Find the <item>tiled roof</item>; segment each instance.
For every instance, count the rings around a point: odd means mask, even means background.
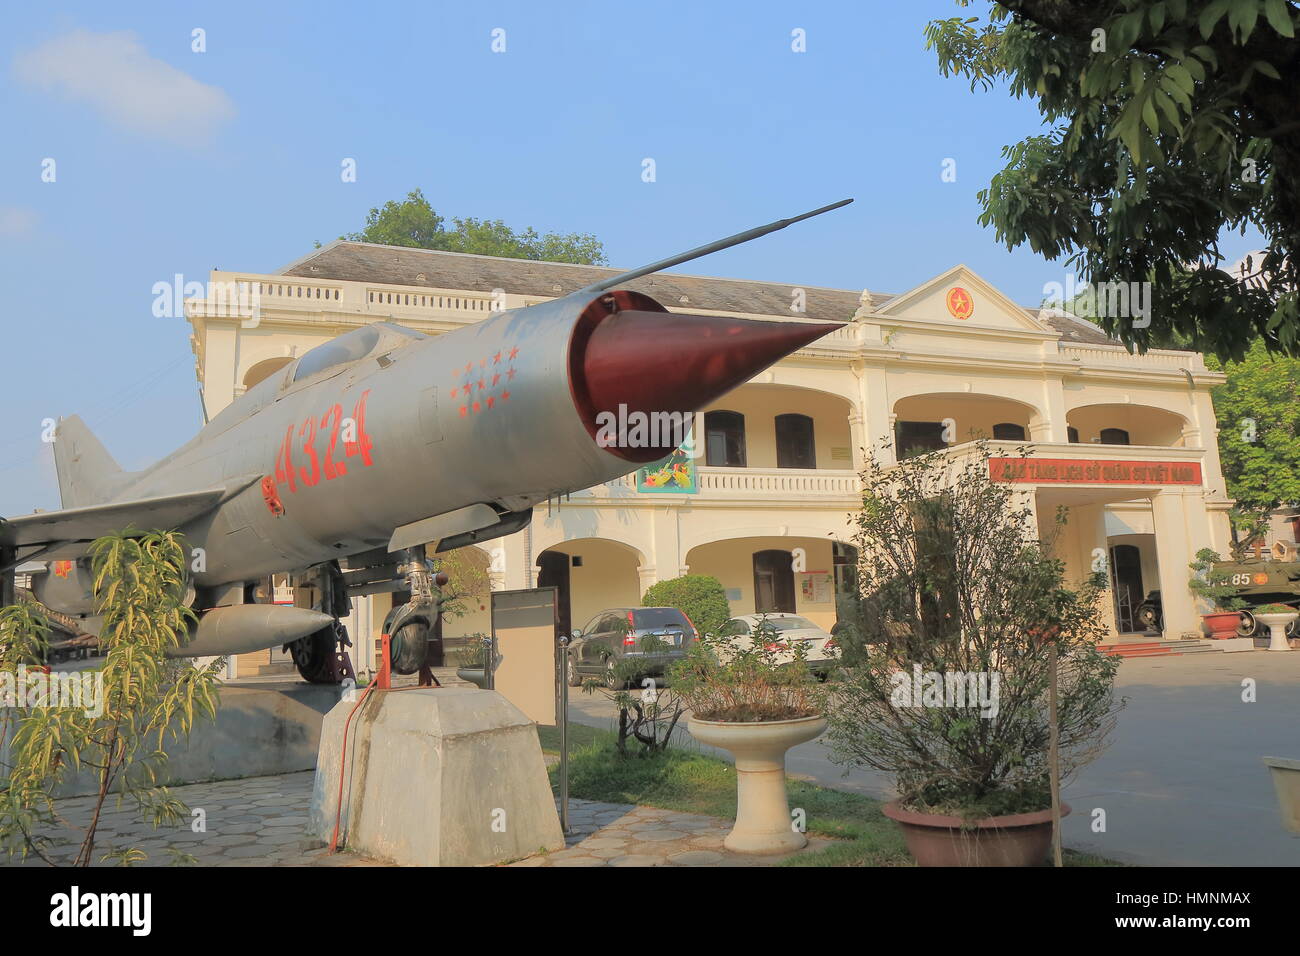
[[[279,274],[303,277],[485,292],[500,288],[514,294],[559,297],[624,271],[613,268],[485,256],[338,240],[287,266]],[[649,295],[667,307],[771,315],[789,315],[795,289],[802,288],[805,294],[804,318],[828,321],[848,322],[860,305],[861,291],[845,290],[664,272],[632,280],[626,287]],[[1063,341],[1084,344],[1120,344],[1083,320],[1025,309],[1061,333]],[[894,296],[871,292],[872,309],[878,309]]]

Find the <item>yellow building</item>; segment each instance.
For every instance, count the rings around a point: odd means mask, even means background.
[[[662,273],[628,283],[676,312],[847,323],[737,389],[696,417],[698,456],[677,471],[687,490],[670,473],[635,474],[536,509],[531,527],[475,552],[496,589],[555,584],[567,595],[569,624],[582,627],[603,608],[637,605],[649,584],[690,572],[717,576],[735,613],[790,609],[829,628],[853,558],[849,512],[856,507],[865,451],[892,437],[903,451],[939,447],[964,455],[979,434],[1009,455],[1025,441],[1033,445],[1033,467],[1007,476],[1044,519],[1064,505],[1071,513],[1062,555],[1078,577],[1108,555],[1115,583],[1115,627],[1120,631],[1138,630],[1131,613],[1149,590],[1162,591],[1166,638],[1201,632],[1198,610],[1187,587],[1189,561],[1202,546],[1227,553],[1229,502],[1220,466],[1210,388],[1223,380],[1195,352],[1154,350],[1138,357],[1073,316],[1019,306],[966,267],[957,265],[912,290],[894,295]],[[206,297],[186,302],[197,369],[209,418],[247,389],[311,348],[358,325],[386,319],[435,335],[479,320],[495,310],[516,308],[564,295],[618,270],[336,241],[272,274],[213,272]],[[351,631],[374,635],[390,603],[387,594],[358,599]],[[487,610],[477,610],[447,625],[448,636],[489,630]],[[358,669],[368,669],[371,649],[359,640]]]

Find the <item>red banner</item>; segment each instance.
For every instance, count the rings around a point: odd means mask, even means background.
[[[1201,468],[1199,462],[1177,462],[1110,460],[1016,458],[992,458],[988,461],[992,480],[1020,483],[1055,484],[1171,485],[1202,485]]]

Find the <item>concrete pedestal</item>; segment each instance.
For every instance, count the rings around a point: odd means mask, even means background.
[[[526,857],[544,849],[562,849],[564,840],[534,724],[499,693],[471,688],[448,687],[373,692],[351,719],[344,762],[340,845],[374,858],[407,865],[448,866],[487,864]],[[344,727],[356,703],[344,700],[323,719],[311,812],[311,831],[328,843],[335,827]]]

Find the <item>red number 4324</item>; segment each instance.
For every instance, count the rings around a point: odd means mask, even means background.
[[[315,416],[310,416],[297,426],[289,425],[275,461],[274,477],[277,485],[286,485],[289,492],[296,492],[299,481],[308,488],[317,485],[323,479],[329,481],[347,474],[347,462],[338,458],[340,435],[342,431],[342,458],[360,457],[362,467],[369,467],[373,462],[371,452],[373,446],[365,425],[366,402],[370,390],[361,393],[350,419],[344,418],[341,405],[336,403],[318,421]],[[293,458],[296,431],[302,453],[307,456],[308,464],[295,466]],[[318,432],[322,436],[328,433],[328,438],[322,459],[317,450],[316,443]]]

